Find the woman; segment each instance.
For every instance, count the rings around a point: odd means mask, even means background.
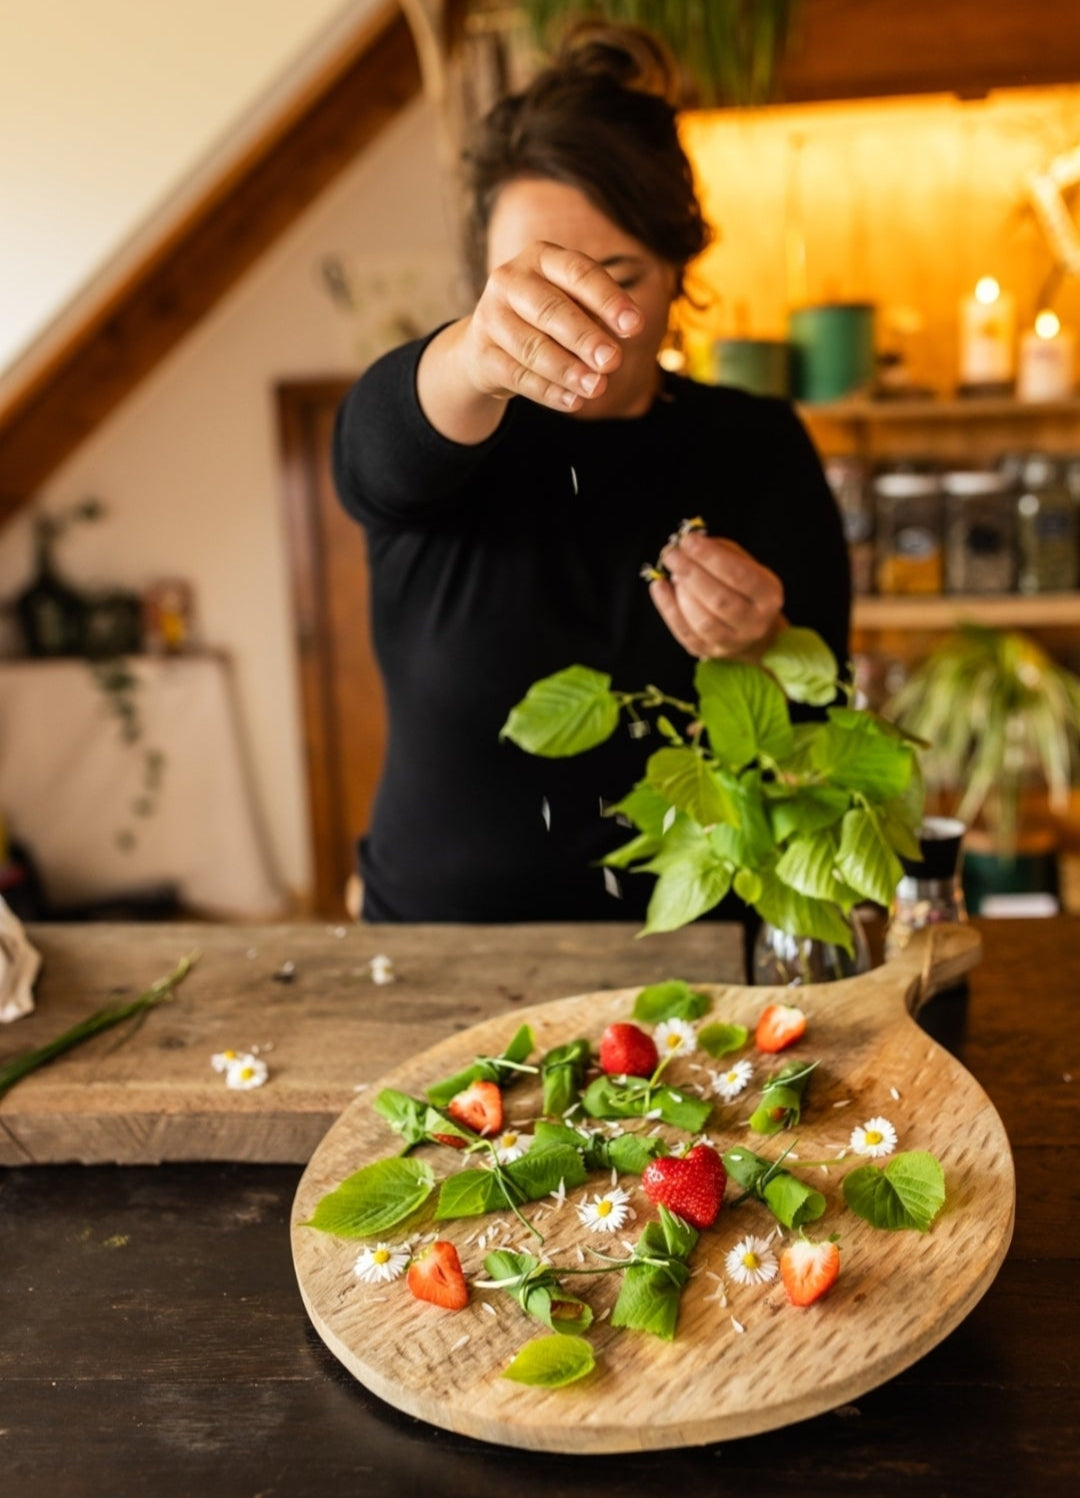
[[[650,682],[686,697],[699,656],[756,656],[785,619],[817,629],[845,659],[850,588],[839,517],[812,446],[787,403],[694,383],[663,371],[656,359],[687,264],[708,238],[664,88],[671,77],[664,58],[644,32],[590,27],[575,32],[552,67],[490,113],[468,158],[474,253],[483,278],[472,314],[379,360],[350,392],[339,415],[333,456],[341,500],[367,531],[372,580],[372,636],[386,686],[390,740],[370,830],[359,846],[365,918],[374,921],[488,921],[640,919],[653,880],[606,874],[595,861],[627,835],[604,811],[639,779],[650,745],[624,735],[566,762],[534,759],[497,738],[508,712],[534,680],[575,662],[609,672],[616,686],[635,690]],[[663,550],[667,576],[643,585],[639,571],[691,515],[703,516],[708,534],[691,533]]]

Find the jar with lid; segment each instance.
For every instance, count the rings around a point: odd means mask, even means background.
[[[876,580],[878,591],[884,594],[929,594],[941,592],[943,583],[942,495],[939,477],[934,473],[888,471],[878,474],[874,482],[874,497],[877,523]]]
[[[850,560],[853,592],[860,596],[872,593],[874,581],[874,514],[870,496],[866,464],[858,456],[830,456],[824,463],[825,473],[839,508]]]
[[[955,470],[943,474],[942,483],[945,497],[946,557],[945,569],[947,589],[952,593],[975,594],[998,594],[1012,591],[1015,580],[1015,489],[1007,471]]]
[[[1062,464],[1047,454],[1031,454],[1022,467],[1017,508],[1018,590],[1027,594],[1070,590],[1077,586],[1080,555],[1078,544],[1077,503],[1066,481]]]

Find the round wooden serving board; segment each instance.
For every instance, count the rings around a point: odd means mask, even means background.
[[[947,1202],[929,1232],[875,1230],[845,1207],[840,1186],[846,1170],[865,1162],[851,1155],[826,1170],[789,1161],[791,1169],[826,1195],[828,1211],[807,1230],[813,1239],[840,1233],[842,1274],[828,1295],[810,1308],[792,1308],[780,1283],[743,1287],[724,1278],[724,1256],[747,1232],[767,1236],[777,1224],[754,1200],[725,1208],[694,1251],[674,1342],[614,1328],[602,1317],[617,1296],[619,1275],[567,1280],[598,1318],[588,1333],[598,1365],[583,1381],[553,1391],[520,1385],[500,1375],[525,1342],[546,1332],[501,1291],[473,1289],[468,1308],[453,1314],[414,1300],[402,1279],[375,1286],[357,1280],[352,1267],[361,1246],[303,1226],[321,1197],[362,1166],[396,1153],[399,1140],[371,1106],[381,1085],[416,1095],[480,1055],[501,1052],[521,1022],[533,1025],[538,1053],[584,1034],[596,1041],[609,1021],[629,1018],[638,989],[582,995],[506,1015],[455,1035],[394,1070],[351,1104],[317,1147],[298,1188],[293,1219],[293,1253],[301,1294],[320,1337],[359,1381],[391,1405],[436,1425],[496,1443],[539,1450],[596,1453],[702,1444],[766,1431],[846,1403],[897,1374],[942,1340],[968,1313],[990,1285],[1010,1243],[1014,1210],[1014,1174],[1009,1144],[997,1112],[973,1078],[915,1024],[912,1015],[926,997],[953,982],[978,959],[979,936],[968,928],[936,928],[882,968],[843,982],[800,989],[794,997],[809,1017],[807,1036],[779,1058],[748,1051],[756,1072],[748,1089],[733,1103],[717,1099],[706,1133],[721,1152],[741,1143],[773,1159],[793,1140],[790,1133],[763,1139],[744,1128],[764,1079],[791,1057],[817,1059],[793,1153],[805,1161],[822,1161],[846,1148],[852,1127],[880,1114],[894,1122],[900,1151],[931,1150],[946,1174]],[[546,1235],[543,1248],[507,1213],[438,1224],[438,1235],[456,1242],[467,1278],[484,1278],[483,1254],[498,1245],[539,1253],[557,1265],[576,1265],[581,1245],[620,1255],[654,1213],[637,1177],[623,1176],[638,1217],[616,1236],[582,1228],[574,1205],[609,1184],[597,1175],[559,1207],[549,1200],[523,1208]],[[754,1024],[767,1002],[793,999],[789,990],[715,985],[708,1020]],[[507,1120],[524,1124],[536,1114],[538,1090],[529,1080],[506,1092]],[[723,1066],[699,1053],[672,1062],[667,1080],[695,1089],[707,1079],[691,1065]],[[440,1178],[461,1165],[448,1148],[422,1148]],[[431,1232],[434,1193],[418,1231]]]

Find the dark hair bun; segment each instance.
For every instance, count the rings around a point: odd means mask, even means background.
[[[601,20],[584,20],[577,23],[564,35],[554,66],[565,74],[607,78],[621,87],[656,96],[671,104],[675,103],[678,85],[677,70],[667,51],[653,34],[640,27],[607,23]]]

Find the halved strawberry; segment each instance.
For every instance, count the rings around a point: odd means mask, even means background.
[[[447,1133],[435,1133],[430,1136],[434,1142],[456,1149],[461,1150],[465,1149],[468,1143],[467,1139],[461,1135],[454,1135]]]
[[[805,1013],[799,1007],[783,1004],[770,1004],[762,1012],[755,1031],[755,1043],[759,1051],[770,1053],[779,1052],[802,1038],[806,1031],[807,1023]]]
[[[650,1200],[657,1205],[663,1205],[696,1228],[703,1229],[712,1225],[721,1209],[726,1182],[726,1174],[721,1158],[711,1146],[699,1143],[683,1157],[673,1156],[661,1157],[649,1163],[642,1175],[642,1185]]]
[[[627,1075],[650,1077],[659,1063],[658,1051],[652,1037],[632,1023],[613,1023],[606,1028],[601,1038],[599,1050],[600,1068],[608,1075]]]
[[[800,1238],[792,1242],[780,1255],[779,1265],[782,1278],[789,1301],[796,1306],[807,1306],[825,1295],[837,1278],[840,1270],[840,1256],[837,1244],[831,1240],[818,1242]]]
[[[454,1120],[481,1135],[495,1134],[501,1131],[503,1122],[503,1105],[501,1092],[494,1082],[480,1080],[474,1082],[451,1099],[446,1111]]]
[[[407,1272],[407,1285],[414,1297],[451,1310],[460,1310],[468,1304],[469,1292],[455,1245],[447,1240],[438,1240],[426,1247],[411,1263]]]

